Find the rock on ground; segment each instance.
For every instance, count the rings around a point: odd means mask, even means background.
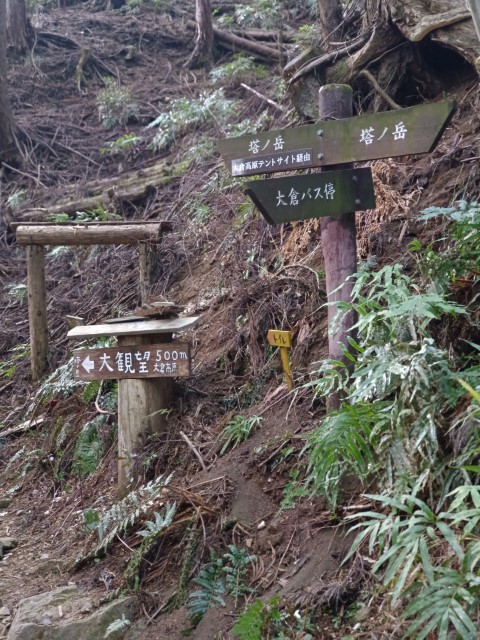
[[[82,617],[82,611],[89,611],[92,605],[88,596],[80,594],[75,586],[59,587],[52,591],[32,596],[21,601],[8,634],[7,640],[99,640],[104,638],[107,629],[111,623],[122,618],[132,620],[133,607],[136,599],[132,597],[120,598],[101,607],[92,614]],[[120,630],[108,635],[109,640],[121,640],[128,629],[127,625]]]

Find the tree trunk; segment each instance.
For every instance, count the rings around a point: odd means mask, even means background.
[[[341,35],[338,31],[342,21],[343,12],[340,0],[317,0],[318,6],[319,22],[322,39],[328,50],[328,42],[331,40],[341,40]]]
[[[0,163],[4,162],[8,164],[16,164],[18,160],[18,153],[13,132],[13,119],[7,89],[6,39],[6,0],[0,0]]]
[[[31,37],[32,29],[29,20],[27,16],[25,0],[6,0],[7,9],[6,14],[7,44],[13,47],[16,52],[22,53],[28,48]]]
[[[201,67],[210,68],[213,60],[213,28],[210,3],[210,0],[196,0],[196,24],[197,32],[194,50],[188,62],[189,68],[197,68]]]

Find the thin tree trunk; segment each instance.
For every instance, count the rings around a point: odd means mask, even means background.
[[[7,42],[8,46],[12,46],[18,53],[23,53],[29,46],[32,29],[29,20],[27,16],[25,0],[7,0],[6,4],[7,6],[6,20],[7,30]]]
[[[0,163],[4,162],[8,164],[16,164],[18,160],[18,153],[13,132],[13,119],[7,89],[6,39],[6,0],[0,0]]]
[[[213,58],[213,28],[210,3],[210,0],[196,0],[196,18],[197,32],[194,50],[188,62],[188,67],[193,68],[204,67],[208,69],[211,66]]]

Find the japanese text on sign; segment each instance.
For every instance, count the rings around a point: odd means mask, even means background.
[[[389,130],[389,127],[384,127],[382,132],[379,137],[376,137],[375,127],[369,127],[361,130],[359,142],[369,145],[376,141],[382,140],[387,134]],[[394,141],[398,140],[402,140],[406,139],[406,135],[408,131],[403,122],[401,121],[395,125],[393,130],[390,135],[392,135]]]
[[[267,155],[262,155],[251,158],[245,158],[232,160],[231,165],[231,171],[233,176],[254,174],[261,173],[263,171],[268,172],[275,168],[278,170],[292,170],[311,166],[312,156],[312,149],[301,149],[290,152],[274,153]]]
[[[331,183],[327,183],[323,185],[315,187],[311,187],[302,192],[296,190],[293,186],[290,190],[287,195],[278,190],[276,198],[276,206],[278,207],[282,205],[287,206],[296,206],[306,199],[314,200],[321,199],[334,199],[335,191],[334,185]]]
[[[189,344],[177,344],[167,345],[148,345],[103,349],[81,350],[75,351],[74,358],[74,371],[76,379],[109,379],[175,376],[189,375],[191,362]]]
[[[291,331],[273,330],[269,330],[267,334],[267,338],[270,345],[274,346],[287,348],[291,347]]]

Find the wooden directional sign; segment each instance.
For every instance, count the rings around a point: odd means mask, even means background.
[[[326,120],[315,125],[272,131],[218,141],[220,152],[232,175],[237,176],[289,171],[310,167],[318,167],[345,163],[429,152],[433,150],[454,113],[456,103],[450,102],[426,104],[408,108],[359,116],[340,120]]]
[[[273,179],[257,180],[247,183],[246,191],[269,224],[277,224],[326,216],[336,216],[355,211],[375,208],[375,197],[372,176],[370,167],[357,169],[330,171],[306,175],[302,175]]]
[[[164,343],[162,344],[147,344],[122,347],[99,349],[80,349],[74,351],[74,379],[85,380],[170,377],[188,376],[191,372],[190,344]]]

